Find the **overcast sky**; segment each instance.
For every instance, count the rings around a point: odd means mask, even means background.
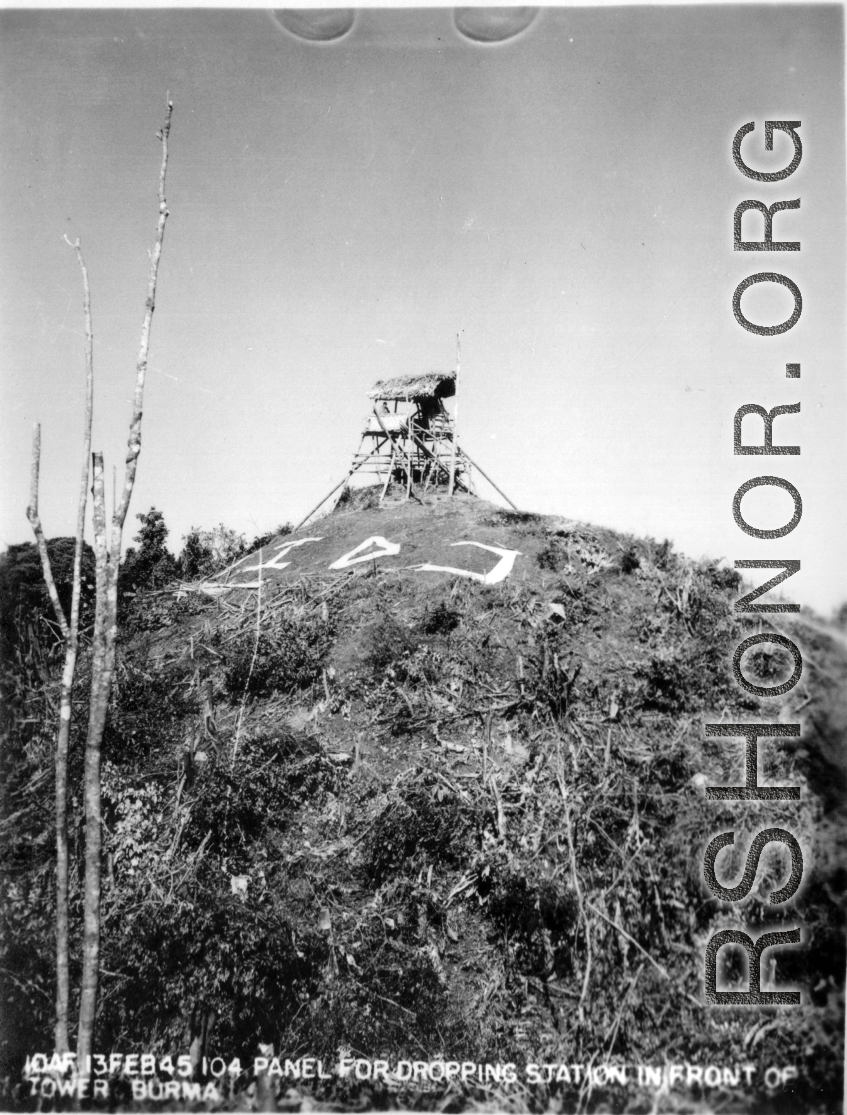
[[[164,512],[174,550],[190,527],[224,523],[250,536],[301,516],[346,472],[368,408],[366,393],[379,376],[453,367],[456,332],[462,333],[461,439],[517,505],[671,540],[691,557],[802,558],[790,597],[828,612],[847,598],[847,518],[845,514],[845,191],[842,9],[838,6],[543,9],[528,31],[503,44],[473,43],[456,32],[449,9],[360,11],[352,30],[337,42],[311,43],[287,33],[269,11],[5,11],[0,14],[2,405],[2,541],[29,541],[26,507],[32,422],[43,422],[42,516],[48,536],[73,533],[82,427],[83,357],[81,290],[76,261],[61,235],[80,236],[92,282],[97,388],[94,443],[121,472],[156,211],[160,127],[168,89],[175,103],[167,194],[170,209],[152,334],[141,460],[125,539],[136,532],[135,514],[155,505]],[[768,542],[743,535],[732,519],[732,495],[744,480],[764,473],[784,476],[803,494],[803,520],[789,537]],[[803,314],[797,326],[782,336],[755,337],[732,318],[731,293],[745,276],[768,269],[785,273],[803,290]],[[770,407],[801,401],[802,413],[776,419],[775,442],[802,445],[801,457],[737,457],[732,452],[733,412],[751,401]],[[801,241],[800,253],[732,252],[732,211],[747,198],[802,201],[775,219],[774,238]],[[764,119],[800,120],[805,156],[785,182],[763,185],[742,177],[731,161],[731,137],[748,120],[758,123],[743,152],[760,170],[779,169],[790,159],[791,139],[778,132],[772,155],[762,148]],[[786,289],[758,286],[743,296],[747,316],[766,325],[786,319],[793,305]],[[761,528],[779,527],[792,514],[789,496],[759,489],[744,498],[744,516]],[[786,362],[802,363],[802,379],[785,379]],[[755,441],[762,423],[748,418],[744,436]],[[752,217],[744,235],[760,239],[761,220]]]

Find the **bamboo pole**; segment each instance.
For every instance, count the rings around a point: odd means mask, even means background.
[[[413,439],[420,449],[431,458],[437,468],[441,469],[449,476],[449,469],[447,465],[428,449],[428,448],[417,436],[413,434]],[[468,494],[471,494],[470,489],[461,479],[456,482],[463,487]],[[463,450],[463,455],[467,457]]]
[[[384,499],[390,482],[395,460],[395,450],[392,442],[391,454],[385,480],[382,489],[379,502],[382,503]]]
[[[460,341],[458,332],[456,338],[456,363],[455,386],[455,402],[453,423],[451,460],[448,496],[454,495],[457,447],[459,400],[460,356]]]
[[[292,535],[302,528],[305,524],[328,500],[338,489],[347,482],[354,473],[371,459],[379,448],[384,444],[384,439],[370,454],[357,464],[352,467],[341,481],[338,482],[309,512],[291,531]]]
[[[484,478],[495,490],[510,506],[513,510],[518,511],[517,507],[493,481],[484,471],[481,467],[472,460],[466,450],[461,451],[463,456]]]
[[[413,492],[412,479],[412,462],[410,457],[391,437],[382,420],[375,406],[373,412],[382,431],[392,442],[393,446],[405,462],[407,470],[407,499],[414,493],[417,500],[417,495]]]

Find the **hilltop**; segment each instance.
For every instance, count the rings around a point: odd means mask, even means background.
[[[744,694],[732,680],[728,661],[738,640],[771,617],[735,617],[736,573],[681,557],[668,545],[560,519],[506,511],[469,497],[369,506],[366,493],[299,531],[249,556],[200,592],[168,592],[135,601],[123,637],[104,771],[104,822],[108,854],[100,1047],[219,1054],[251,1060],[262,1043],[284,1058],[361,1058],[518,1066],[517,1084],[491,1076],[400,1085],[357,1078],[277,1082],[277,1103],[286,1110],[394,1106],[447,1110],[835,1110],[840,1098],[843,1039],[845,766],[839,743],[846,724],[844,634],[804,614],[773,617],[802,649],[807,672],[781,704]],[[763,821],[787,826],[811,853],[808,883],[788,910],[774,909],[753,892],[744,922],[806,925],[807,947],[777,959],[776,979],[810,989],[803,1008],[706,1010],[701,1003],[704,942],[731,918],[703,888],[702,851],[715,832],[734,826],[752,835]],[[703,736],[705,720],[800,718],[804,736],[767,752],[766,777],[805,785],[801,803],[706,803],[705,782],[738,781],[740,747]],[[527,1084],[525,1064],[647,1064],[756,1065],[752,1084],[674,1087],[662,1097],[630,1073],[626,1087],[569,1071],[555,1080]],[[789,673],[778,649],[747,656],[761,679]],[[778,1094],[765,1088],[764,1069],[795,1063],[799,1078]],[[252,1101],[253,1085],[225,1102],[238,1108]],[[502,580],[482,583],[502,559],[509,567]],[[329,569],[350,553],[366,560]],[[47,957],[50,924],[39,925]]]

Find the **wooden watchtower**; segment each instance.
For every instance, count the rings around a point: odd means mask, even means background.
[[[368,414],[358,450],[353,459],[351,471],[374,474],[382,485],[380,500],[384,498],[391,482],[405,489],[407,497],[417,488],[423,494],[434,489],[457,490],[473,494],[468,459],[456,443],[454,422],[444,405],[443,400],[453,397],[456,391],[456,373],[451,371],[399,376],[378,381],[368,394],[373,410]]]
[[[451,371],[399,376],[377,382],[368,394],[372,407],[366,419],[359,446],[347,474],[294,528],[294,533],[310,520],[339,489],[346,489],[354,473],[360,472],[377,476],[376,485],[381,485],[379,500],[383,502],[392,482],[404,492],[406,498],[436,492],[476,494],[471,480],[471,468],[478,472],[513,509],[514,504],[457,443],[455,417],[449,414],[443,401],[456,395],[457,372]]]

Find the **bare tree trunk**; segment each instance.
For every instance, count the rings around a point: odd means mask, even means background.
[[[69,1002],[69,955],[68,870],[69,864],[67,822],[67,765],[71,717],[71,699],[76,660],[76,647],[72,652],[68,646],[63,673],[60,718],[55,760],[55,820],[56,842],[56,908],[55,925],[56,947],[56,1017],[54,1035],[55,1052],[63,1053],[69,1050],[68,1016]]]
[[[216,1011],[203,1002],[195,1003],[191,1013],[189,1034],[190,1044],[189,1053],[191,1064],[191,1074],[190,1079],[198,1081],[202,1079],[202,1063],[208,1052],[212,1033],[217,1019]]]
[[[56,881],[56,1019],[54,1040],[56,1051],[62,1053],[69,1049],[68,1022],[69,1002],[68,882],[67,785],[67,770],[74,681],[79,642],[79,615],[81,591],[81,567],[88,483],[93,405],[93,341],[88,276],[77,238],[74,247],[82,273],[86,332],[86,389],[82,464],[75,544],[70,624],[62,676],[60,699],[60,716],[55,761],[55,813],[57,858]]]
[[[89,722],[86,743],[84,781],[85,814],[86,818],[83,947],[83,969],[80,1000],[77,1057],[79,1073],[89,1076],[88,1059],[91,1054],[98,985],[99,963],[101,864],[101,822],[100,751],[108,706],[110,676],[106,669],[106,645],[108,560],[103,461],[102,454],[96,452],[93,456],[93,514],[96,564],[96,601],[92,653],[92,674]]]
[[[168,98],[165,123],[158,135],[162,143],[162,160],[159,179],[159,213],[155,245],[150,254],[150,268],[140,348],[136,366],[136,378],[123,488],[120,503],[113,510],[111,540],[107,540],[102,454],[94,454],[94,513],[97,586],[90,711],[85,760],[86,850],[85,871],[83,960],[77,1051],[77,1062],[81,1073],[86,1074],[92,1049],[99,977],[101,864],[100,757],[114,668],[117,632],[117,600],[122,531],[133,489],[141,443],[143,396],[158,272],[168,211],[164,193],[168,153],[168,141],[173,105]]]
[[[66,620],[59,601],[42,527],[38,513],[38,497],[40,454],[40,426],[36,426],[34,435],[30,502],[26,512],[35,534],[45,580],[54,610],[66,640],[65,655],[61,684],[60,715],[56,746],[55,765],[56,897],[56,1015],[54,1042],[57,1051],[63,1053],[69,1049],[68,1028],[69,973],[68,936],[68,850],[67,827],[67,761],[72,708],[72,693],[78,647],[78,627],[81,578],[81,559],[87,489],[91,423],[92,387],[90,308],[87,278],[77,242],[77,250],[83,270],[87,335],[86,357],[87,381],[84,441],[84,466],[77,523],[70,624]]]

